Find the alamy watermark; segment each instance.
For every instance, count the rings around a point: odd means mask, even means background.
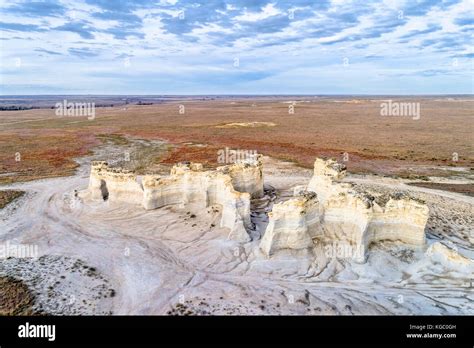
[[[347,242],[334,242],[331,244],[325,245],[324,248],[326,257],[330,258],[353,259],[360,259],[364,258],[364,247],[361,245],[356,246],[351,244]]]
[[[420,102],[398,102],[390,100],[387,100],[380,103],[380,108],[381,106],[380,113],[381,116],[391,116],[410,117],[414,120],[420,120]]]
[[[11,241],[7,241],[4,243],[0,244],[0,259],[11,257],[22,258],[38,258],[39,253],[38,252],[38,245],[28,244],[14,244],[9,242]]]
[[[88,116],[88,120],[95,120],[95,104],[93,101],[92,103],[86,102],[78,103],[68,102],[66,99],[61,102],[56,103],[55,108],[56,109],[55,114],[58,116],[72,116],[76,117],[81,116]]]
[[[257,150],[249,150],[233,149],[229,149],[227,146],[225,149],[221,149],[217,151],[218,159],[217,157],[217,162],[221,164],[246,163],[253,163],[256,161],[258,154]]]
[[[27,322],[23,325],[19,325],[18,330],[18,338],[46,338],[50,341],[55,341],[55,325],[51,324],[52,325],[47,325],[31,324]]]

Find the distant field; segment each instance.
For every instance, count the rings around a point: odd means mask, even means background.
[[[193,98],[160,100],[151,105],[122,104],[114,107],[97,107],[95,120],[89,120],[85,117],[58,117],[52,108],[0,112],[0,183],[71,174],[75,168],[74,157],[85,155],[93,147],[101,143],[105,134],[122,138],[127,136],[146,139],[163,139],[175,145],[164,160],[165,164],[182,160],[201,161],[210,166],[217,166],[217,151],[226,146],[233,149],[253,150],[282,159],[293,161],[302,166],[311,167],[315,156],[331,156],[343,161],[345,152],[349,170],[356,172],[368,172],[417,178],[426,175],[449,175],[454,167],[474,167],[474,97],[455,98],[435,97],[392,99],[420,103],[420,120],[415,120],[410,117],[380,116],[380,98],[370,97],[332,98],[299,97],[247,98],[223,98],[200,100]],[[289,113],[289,101],[294,101],[294,114]]]

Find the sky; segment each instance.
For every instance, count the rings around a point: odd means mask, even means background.
[[[67,94],[184,94],[188,95],[223,94],[473,94],[473,66],[474,0],[385,0],[381,1],[303,0],[270,1],[230,0],[64,0],[24,1],[0,0],[0,95]]]

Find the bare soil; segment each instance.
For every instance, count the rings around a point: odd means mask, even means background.
[[[464,194],[470,196],[474,196],[474,185],[470,184],[453,184],[443,183],[423,182],[418,182],[414,183],[409,183],[410,185],[429,188],[431,189],[442,190]]]

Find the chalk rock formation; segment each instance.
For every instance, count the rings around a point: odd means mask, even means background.
[[[275,251],[279,249],[305,249],[313,246],[313,238],[322,233],[320,219],[320,207],[315,193],[304,193],[299,196],[275,205],[269,214],[269,224],[263,237],[260,243],[260,248],[266,255],[270,255]]]
[[[262,158],[261,154],[256,156],[252,156],[247,159],[234,164],[220,167],[217,168],[217,171],[227,174],[232,178],[232,184],[235,190],[239,192],[249,192],[253,198],[260,198],[263,194],[263,169]]]
[[[317,195],[317,199],[306,200],[300,197],[275,205],[273,211],[279,213],[269,215],[269,222],[260,246],[261,250],[268,255],[279,249],[298,249],[312,246],[309,242],[297,244],[290,242],[285,243],[284,239],[275,237],[281,235],[288,236],[285,240],[292,241],[289,235],[294,234],[296,239],[301,240],[302,231],[321,231],[321,233],[306,233],[305,241],[312,238],[326,245],[339,242],[351,245],[354,250],[346,256],[360,262],[364,262],[367,249],[371,242],[382,240],[396,240],[413,245],[423,245],[425,241],[424,229],[428,218],[428,208],[424,203],[413,199],[403,194],[397,194],[386,197],[374,197],[350,183],[341,182],[346,173],[346,167],[334,161],[328,160],[316,159],[314,166],[314,174],[307,188],[308,192],[312,192]],[[307,220],[304,216],[298,220],[301,225],[297,231],[293,229],[295,218],[297,214],[310,216]],[[319,219],[314,218],[314,211],[319,211]],[[296,191],[302,191],[299,186]]]
[[[318,194],[318,198],[321,203],[324,203],[328,197],[336,195],[345,189],[349,184],[344,184],[337,182],[346,176],[346,166],[332,159],[326,160],[319,158],[315,158],[313,175],[307,187],[308,191],[316,192]]]
[[[474,261],[460,254],[456,251],[446,246],[439,242],[435,242],[427,249],[426,254],[433,261],[441,264],[449,268],[460,272],[464,271],[466,273],[471,275],[471,278],[474,273]]]
[[[424,202],[418,201],[400,193],[375,197],[364,191],[356,185],[342,181],[346,173],[346,167],[333,160],[316,159],[314,166],[314,174],[307,187],[294,187],[294,198],[274,205],[269,215],[269,222],[259,248],[268,256],[281,249],[305,249],[314,247],[314,243],[324,246],[342,244],[352,249],[345,257],[361,262],[365,260],[370,243],[385,240],[399,241],[412,245],[423,245],[425,241],[424,229],[428,218],[428,209]],[[252,227],[250,216],[250,199],[263,196],[263,180],[261,155],[247,161],[217,168],[215,171],[204,171],[201,164],[193,163],[183,163],[175,165],[168,176],[146,175],[142,179],[133,172],[109,167],[106,162],[92,162],[88,193],[92,198],[143,205],[144,209],[154,209],[174,204],[182,208],[202,210],[216,205],[222,207],[220,225],[230,229],[229,238],[241,242],[246,242],[250,240],[248,232]]]
[[[220,167],[215,171],[204,171],[201,164],[195,163],[184,163],[178,164],[173,167],[169,176],[151,175],[144,176],[140,184],[140,178],[132,172],[123,169],[109,167],[107,163],[102,161],[92,162],[89,186],[87,193],[92,199],[108,200],[112,202],[121,202],[133,204],[141,204],[146,209],[154,209],[169,205],[176,205],[183,208],[188,205],[200,209],[216,205],[222,206],[220,226],[230,228],[229,239],[245,242],[251,240],[247,230],[251,228],[250,213],[250,197],[260,197],[263,193],[263,181],[261,156],[256,156],[254,160],[222,167]]]
[[[89,185],[89,191],[93,199],[99,199],[108,200],[116,202],[122,202],[134,204],[141,204],[143,200],[143,190],[138,181],[137,175],[131,172],[121,168],[110,168],[107,163],[103,161],[94,161],[91,165],[91,169]]]
[[[404,280],[400,283],[403,285],[420,283],[425,284],[429,282],[434,285],[453,286],[453,288],[460,287],[472,287],[474,268],[474,261],[468,257],[461,254],[457,251],[456,246],[448,241],[446,246],[439,242],[435,242],[428,247],[425,253],[425,257],[419,259],[404,270]]]
[[[239,192],[235,190],[232,184],[232,178],[228,175],[220,172],[202,171],[202,167],[192,163],[190,164],[180,164],[173,167],[170,176],[164,177],[156,175],[145,176],[143,180],[143,189],[144,191],[143,202],[145,209],[154,209],[169,205],[177,205],[183,207],[191,204],[197,208],[205,208],[217,204],[222,207],[222,213],[220,226],[230,228],[229,238],[235,240],[242,242],[248,242],[250,238],[246,230],[251,228],[250,215],[250,194],[246,192]]]

